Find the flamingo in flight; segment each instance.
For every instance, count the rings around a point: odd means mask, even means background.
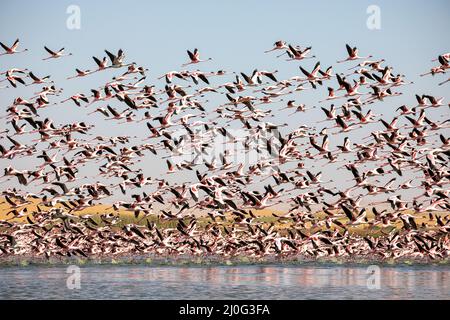
[[[204,60],[200,59],[200,54],[198,49],[196,47],[192,53],[190,50],[187,50],[188,55],[190,60],[189,62],[182,65],[182,66],[186,66],[192,64],[196,64],[198,63],[212,60],[212,58],[209,58]]]
[[[368,59],[372,57],[372,55],[371,55],[364,57],[358,55],[359,53],[359,51],[357,47],[351,47],[347,44],[346,43],[346,47],[348,55],[348,56],[346,59],[337,61],[337,63],[342,63],[347,61],[351,61],[361,59]]]
[[[289,48],[286,42],[282,40],[278,40],[273,44],[273,48],[269,50],[264,51],[264,53],[268,53],[277,50],[281,50]]]
[[[44,45],[44,49],[51,55],[47,57],[42,59],[43,60],[55,59],[60,58],[66,56],[71,56],[72,54],[73,53],[69,53],[65,54],[64,52],[65,48],[64,47],[57,51],[54,51],[45,46]]]
[[[28,51],[28,49],[24,49],[20,51],[17,50],[19,45],[19,39],[16,39],[12,46],[10,47],[6,46],[4,43],[0,42],[0,46],[5,50],[5,52],[0,54],[0,56],[9,54],[8,55],[24,52]]]

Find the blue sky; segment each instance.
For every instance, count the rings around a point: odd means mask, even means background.
[[[324,68],[332,64],[337,72],[343,72],[355,63],[337,67],[336,60],[346,57],[345,43],[359,47],[361,56],[371,54],[376,58],[385,58],[388,65],[394,66],[394,73],[402,73],[416,84],[402,88],[403,96],[382,104],[374,112],[393,116],[396,108],[402,104],[414,104],[414,92],[443,96],[449,87],[436,85],[447,76],[419,78],[418,74],[429,70],[433,64],[430,60],[442,53],[450,51],[448,32],[450,28],[450,2],[444,1],[239,1],[21,1],[1,1],[0,8],[0,41],[10,44],[18,37],[24,47],[29,49],[29,53],[0,57],[0,70],[12,67],[29,67],[39,76],[51,74],[53,79],[64,88],[64,98],[78,92],[89,93],[91,88],[97,88],[113,76],[122,73],[115,70],[68,82],[65,78],[74,74],[75,68],[88,69],[96,68],[91,56],[104,57],[104,48],[114,52],[121,47],[126,53],[128,63],[133,61],[150,69],[148,73],[148,83],[159,83],[155,79],[169,70],[181,70],[181,64],[187,61],[186,49],[199,48],[203,57],[213,57],[213,61],[198,66],[202,71],[225,70],[249,73],[255,68],[270,70],[279,69],[281,79],[299,74],[298,65],[310,70],[318,59]],[[73,112],[74,105],[69,103],[41,110],[42,117],[50,116],[57,122],[64,123],[83,120],[97,123],[99,134],[111,133],[109,122],[96,121],[101,115],[89,116],[82,112]],[[273,42],[280,39],[303,46],[312,46],[312,50],[317,59],[292,63],[275,58],[275,54],[263,54],[264,50],[271,48]],[[0,90],[0,98],[5,108],[17,96],[29,97],[31,92],[38,87]],[[66,26],[67,15],[66,10],[69,5],[79,5],[81,12],[81,30],[69,30]],[[369,15],[365,12],[369,5],[378,5],[381,11],[381,30],[369,30],[365,24]],[[50,62],[40,61],[46,54],[43,45],[56,49],[64,46],[73,56]],[[299,96],[297,101],[312,105],[326,96],[326,85],[315,92]],[[296,117],[281,116],[277,122],[298,125],[307,119]],[[114,127],[114,134],[129,133],[129,126]],[[318,109],[308,120],[312,121],[324,118]],[[24,169],[28,165],[24,160],[16,162]],[[223,82],[234,80],[230,77],[219,80]],[[1,165],[10,163],[1,159]]]
[[[56,80],[73,74],[75,65],[81,68],[93,68],[92,55],[104,55],[103,51],[106,47],[111,50],[124,49],[129,62],[135,61],[150,68],[149,78],[158,76],[169,70],[179,70],[181,64],[187,60],[185,49],[198,47],[204,56],[213,57],[214,61],[200,67],[207,70],[223,69],[249,72],[255,68],[274,68],[289,70],[291,74],[299,71],[294,68],[301,63],[287,63],[261,53],[270,47],[275,40],[280,39],[304,46],[310,45],[324,67],[335,63],[336,59],[345,56],[345,43],[358,46],[362,55],[372,54],[376,57],[382,57],[399,72],[411,77],[430,68],[432,58],[449,50],[448,32],[450,25],[448,17],[450,5],[449,1],[350,1],[340,2],[318,1],[228,1],[221,2],[205,1],[129,1],[125,2],[103,1],[2,1],[0,13],[1,41],[11,44],[17,36],[21,39],[22,45],[31,49],[30,54],[1,58],[2,65],[32,65],[37,74],[50,73]],[[45,54],[43,44],[53,48],[64,47],[75,55],[65,60],[44,63],[40,60]],[[381,30],[370,30],[366,27],[367,7],[374,4],[381,8]],[[81,30],[66,29],[67,7],[74,4],[81,8]],[[73,86],[93,86],[99,83],[99,76],[72,82]],[[423,86],[434,86],[433,78],[423,78]],[[311,68],[316,60],[301,62],[307,68]],[[444,91],[442,87],[437,89],[437,94]],[[65,90],[73,89],[66,84]]]

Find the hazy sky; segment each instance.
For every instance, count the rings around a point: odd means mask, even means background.
[[[94,69],[95,65],[92,56],[104,57],[104,48],[114,52],[121,48],[126,52],[126,62],[135,62],[149,68],[147,84],[164,85],[155,79],[169,70],[181,70],[181,64],[187,62],[186,49],[199,48],[204,58],[212,57],[213,61],[188,68],[205,71],[224,70],[249,73],[254,69],[279,70],[279,80],[299,74],[299,65],[310,71],[318,59],[324,68],[333,65],[336,72],[345,72],[356,63],[336,65],[336,60],[346,57],[345,43],[357,46],[363,56],[371,54],[377,59],[384,58],[388,65],[394,66],[394,73],[402,73],[416,84],[401,88],[403,96],[391,99],[373,108],[375,113],[382,113],[390,120],[400,104],[415,105],[414,92],[442,96],[448,91],[448,86],[437,86],[446,76],[418,78],[418,74],[429,70],[433,64],[430,60],[450,50],[448,31],[450,27],[450,1],[440,1],[231,1],[19,1],[0,1],[0,41],[10,45],[18,36],[22,47],[31,50],[27,53],[0,57],[0,71],[13,67],[28,67],[38,76],[51,75],[57,86],[64,88],[64,94],[57,101],[79,92],[90,94],[90,88],[97,88],[116,75],[122,74],[123,70],[111,70],[84,78],[65,81],[67,77],[75,74],[75,68]],[[99,114],[88,116],[86,110],[77,112],[75,104],[69,102],[63,105],[50,107],[39,111],[42,118],[48,116],[61,124],[83,120],[97,125],[96,133],[112,135],[148,133],[143,121],[140,126],[115,125],[113,132],[110,121],[99,121],[104,118]],[[276,53],[264,54],[264,50],[271,48],[273,42],[280,39],[303,47],[312,45],[312,53],[318,58],[297,62],[289,62],[275,58]],[[270,122],[289,123],[291,128],[325,118],[320,110],[313,110],[307,115],[287,116],[290,111]],[[33,86],[14,90],[0,90],[0,100],[5,110],[17,96],[28,98],[41,87]],[[311,106],[326,96],[328,83],[316,91],[297,94],[296,100]],[[81,29],[69,30],[65,24],[69,16],[66,12],[68,5],[78,5],[81,11]],[[381,11],[381,30],[370,30],[366,24],[369,15],[366,11],[369,5],[377,5]],[[74,56],[52,61],[41,61],[48,54],[43,50],[44,45],[56,49],[63,47]],[[146,173],[165,168],[165,162],[146,162]],[[14,165],[21,169],[27,169],[27,160],[14,160]],[[217,84],[234,80],[232,76],[217,79]],[[217,105],[227,101],[223,95],[211,103]],[[0,160],[1,167],[13,162]],[[10,143],[0,139],[1,144],[10,147]],[[336,142],[342,143],[343,136],[339,136]],[[276,104],[277,110],[284,102]],[[4,118],[0,123],[5,126]]]

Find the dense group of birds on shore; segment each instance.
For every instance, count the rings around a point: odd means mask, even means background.
[[[155,81],[166,82],[160,87],[149,83],[147,68],[126,61],[124,50],[105,50],[105,57],[92,56],[95,69],[76,68],[74,75],[67,75],[67,86],[74,78],[95,77],[95,73],[118,71],[111,79],[88,92],[65,96],[63,88],[49,76],[41,76],[29,69],[14,68],[0,71],[0,95],[26,85],[41,89],[29,96],[18,96],[5,107],[0,141],[0,159],[6,165],[0,183],[16,185],[2,189],[2,200],[8,209],[0,223],[0,256],[89,257],[141,254],[264,257],[268,256],[341,257],[368,256],[383,259],[392,258],[445,259],[450,253],[449,157],[450,151],[448,105],[444,98],[422,93],[416,95],[417,104],[409,106],[398,102],[402,87],[413,84],[384,60],[360,55],[358,48],[346,45],[345,58],[336,61],[336,68],[347,70],[336,74],[333,67],[323,68],[318,60],[311,69],[303,63],[315,58],[312,48],[287,43],[280,40],[264,53],[292,66],[294,76],[280,80],[278,70],[258,70],[239,72],[220,70],[207,72],[196,69],[211,63],[212,58],[202,59],[198,49],[187,51],[187,61],[179,70],[156,76]],[[60,124],[56,119],[41,116],[42,109],[59,107],[91,115],[87,121]],[[112,126],[130,125],[130,132],[148,132],[142,140],[135,135],[111,136],[94,134],[95,124],[104,120]],[[450,53],[445,53],[432,60],[435,65],[420,77],[445,75],[449,67]],[[22,49],[18,39],[11,46],[0,42],[4,51],[0,56],[23,55],[24,62],[32,50]],[[42,49],[44,64],[56,59],[71,59],[72,53],[46,47]],[[300,101],[309,90],[324,92],[323,99],[310,106]],[[162,174],[146,175],[141,167],[151,167],[158,162],[166,163],[168,169]],[[297,126],[272,123],[275,114],[291,117],[299,115]],[[25,168],[15,167],[16,159],[31,159],[38,165]],[[323,118],[308,125],[301,123],[312,113],[321,113]],[[88,210],[103,205],[104,212],[93,213]],[[363,128],[371,128],[366,137],[357,132]],[[133,221],[124,221],[124,212],[130,212]],[[82,171],[89,165],[94,168],[84,177]],[[390,112],[396,114],[392,119],[382,114]],[[169,177],[178,177],[177,181],[171,183]],[[381,107],[379,115],[371,110]],[[436,110],[443,114],[435,119]],[[444,86],[448,80],[437,83]]]

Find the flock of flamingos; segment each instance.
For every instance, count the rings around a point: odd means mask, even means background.
[[[111,79],[88,92],[65,96],[62,88],[48,76],[42,77],[31,69],[12,68],[0,71],[0,92],[14,92],[18,87],[33,86],[33,94],[17,97],[5,105],[0,140],[0,156],[6,167],[0,181],[3,185],[1,202],[7,208],[0,222],[0,258],[19,256],[36,257],[106,257],[135,255],[246,257],[288,257],[314,259],[323,257],[440,260],[450,256],[449,174],[450,152],[448,105],[443,98],[424,93],[417,94],[414,105],[399,104],[400,90],[411,83],[384,60],[360,55],[358,48],[347,45],[343,58],[336,63],[343,72],[334,72],[333,67],[323,68],[318,61],[312,69],[305,66],[307,59],[314,59],[313,48],[277,41],[266,54],[292,67],[293,77],[279,80],[279,72],[260,70],[233,72],[223,70],[203,72],[196,68],[209,65],[211,58],[202,59],[198,49],[190,50],[181,71],[170,71],[158,78],[159,87],[148,83],[148,69],[125,61],[125,51],[105,51],[105,57],[93,57],[91,70],[79,68],[65,80],[73,85],[75,78],[95,77],[99,72],[111,75]],[[63,124],[41,115],[46,108],[65,108],[74,113],[87,113],[86,121]],[[433,67],[419,76],[435,76],[438,87],[449,81],[442,78],[449,68],[450,52],[431,60]],[[95,125],[103,120],[111,126],[129,126],[132,136],[103,136],[95,133]],[[16,54],[28,56],[32,50],[22,49],[18,39],[11,46],[1,42],[1,60]],[[38,52],[44,60],[66,59],[69,64],[72,54],[44,47]],[[322,99],[310,107],[300,101],[310,91],[323,92]],[[143,168],[150,168],[160,161],[168,172],[145,175]],[[273,123],[279,115],[296,120],[297,126]],[[29,159],[29,168],[17,167],[19,158]],[[396,115],[392,118],[372,112],[377,108]],[[309,125],[303,123],[312,114],[322,116]],[[105,212],[93,213],[88,209],[99,208],[100,203]],[[133,135],[136,131],[146,134],[144,140]],[[92,172],[86,176],[81,173],[89,167]],[[361,136],[364,127],[369,134]]]

